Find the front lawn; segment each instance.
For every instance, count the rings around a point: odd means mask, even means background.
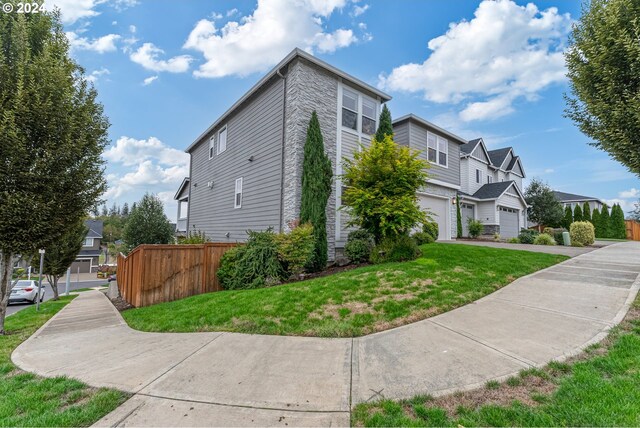
[[[544,368],[527,370],[503,383],[489,382],[483,389],[436,398],[418,396],[410,400],[392,401],[388,400],[356,406],[352,415],[352,424],[356,426],[378,427],[383,426],[466,426],[640,426],[640,299],[639,297],[623,323],[611,331],[606,340],[587,349],[585,353],[565,363],[552,362]]]
[[[264,289],[210,293],[148,307],[124,311],[122,315],[131,327],[139,330],[166,332],[227,331],[261,334],[342,337],[358,336],[388,329],[430,317],[476,300],[523,276],[567,259],[565,256],[476,246],[443,244],[422,245],[423,257],[411,262],[372,265],[321,278]]]
[[[81,382],[64,377],[46,378],[21,371],[11,362],[10,355],[17,346],[26,339],[76,296],[68,296],[56,301],[46,301],[40,307],[40,311],[36,312],[35,307],[27,308],[6,318],[5,327],[9,334],[0,337],[0,426],[89,426],[116,408],[127,399],[128,395],[117,390],[102,388],[92,388]]]

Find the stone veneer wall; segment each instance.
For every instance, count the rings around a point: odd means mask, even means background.
[[[307,129],[313,110],[317,113],[324,141],[325,150],[333,166],[334,176],[336,171],[337,127],[337,104],[338,82],[337,78],[305,60],[299,59],[290,64],[286,76],[285,128],[284,177],[283,206],[283,230],[289,230],[288,223],[299,218],[300,211],[302,168]],[[327,231],[329,260],[335,260],[335,218],[336,208],[335,185],[327,203]]]

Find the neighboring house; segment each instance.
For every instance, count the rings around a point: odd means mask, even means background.
[[[463,233],[463,237],[468,235],[467,223],[469,218],[481,221],[484,226],[484,234],[491,235],[497,232],[503,238],[517,237],[520,229],[526,227],[527,223],[526,212],[527,206],[522,189],[522,181],[525,175],[520,157],[516,155],[511,147],[488,151],[483,140],[479,138],[470,141],[460,147],[460,166],[461,188],[460,192]]]
[[[183,180],[174,197],[178,204],[177,215],[177,221],[175,229],[175,237],[182,237],[187,235],[187,220],[188,214],[189,192],[189,187],[190,181],[188,177],[185,177]]]
[[[467,141],[413,114],[409,114],[398,119],[393,122],[394,134],[394,140],[398,143],[421,151],[420,157],[430,163],[428,186],[418,193],[420,207],[430,212],[433,219],[439,224],[439,240],[449,240],[456,237],[456,209],[455,200],[457,192],[461,190],[460,171],[460,146],[467,143]]]
[[[295,49],[197,138],[186,150],[190,155],[190,177],[188,196],[187,230],[200,230],[215,242],[245,241],[247,230],[262,230],[272,227],[276,232],[288,229],[290,223],[300,216],[302,161],[307,128],[313,111],[317,112],[324,140],[325,149],[333,165],[334,182],[327,208],[327,229],[330,261],[343,248],[349,230],[346,226],[346,214],[340,210],[342,187],[340,177],[342,173],[342,157],[350,157],[360,144],[368,144],[377,127],[381,104],[389,100],[390,96],[299,49]]]
[[[76,259],[71,266],[71,273],[89,273],[97,271],[99,264],[99,259],[101,252],[101,242],[103,231],[103,220],[86,220],[85,224],[88,229],[83,245]]]
[[[572,210],[579,204],[582,209],[586,201],[589,205],[591,212],[597,208],[600,212],[604,205],[602,201],[596,198],[592,197],[584,196],[573,194],[557,191],[553,191],[557,199],[563,204],[563,208],[567,206],[570,206]]]

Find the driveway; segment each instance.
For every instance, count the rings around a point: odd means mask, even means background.
[[[565,255],[571,257],[573,257],[591,252],[599,248],[606,246],[611,243],[599,242],[599,247],[584,247],[550,246],[526,244],[515,244],[500,242],[496,242],[480,240],[453,240],[451,241],[437,241],[440,242],[454,244],[470,245],[483,246],[515,250],[519,250],[544,253]]]
[[[146,333],[130,329],[104,295],[98,292],[84,292],[14,351],[12,359],[22,369],[50,377],[64,375],[79,379],[91,385],[113,387],[135,394],[130,400],[98,422],[96,426],[314,426],[349,425],[351,407],[360,402],[385,398],[407,398],[417,394],[441,394],[478,387],[490,380],[502,380],[526,368],[541,366],[552,360],[563,360],[605,337],[609,329],[622,320],[640,287],[640,242],[613,245],[581,255],[560,264],[519,279],[498,291],[473,303],[438,316],[384,332],[352,339],[333,339],[217,333]]]

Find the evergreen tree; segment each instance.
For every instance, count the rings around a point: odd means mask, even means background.
[[[393,137],[393,130],[391,114],[386,104],[385,104],[380,115],[379,120],[379,124],[378,129],[375,135],[375,139],[378,141],[383,141],[386,134]]]
[[[610,227],[610,215],[608,207],[606,204],[604,204],[600,214],[600,226],[601,236],[599,237],[606,238],[611,238]]]
[[[592,217],[591,221],[594,226],[596,239],[597,238],[603,237],[601,235],[601,231],[600,226],[601,228],[600,219],[600,212],[598,208],[594,208],[593,212],[591,217]]]
[[[107,217],[108,215],[108,210],[106,204],[103,204],[102,207],[101,214],[103,217]]]
[[[540,227],[542,226],[555,227],[561,224],[563,219],[562,210],[562,206],[549,186],[535,177],[525,191],[525,199],[528,205],[527,213],[528,219],[535,223]]]
[[[611,237],[617,239],[626,239],[626,226],[624,217],[624,213],[622,209],[619,204],[615,204],[612,208],[610,222],[610,227]]]
[[[583,221],[583,218],[581,206],[578,204],[577,204],[574,209],[573,214],[573,222]]]
[[[40,248],[47,248],[62,236],[67,229],[84,219],[106,189],[102,153],[108,142],[108,121],[97,98],[97,92],[84,75],[84,71],[69,54],[69,44],[58,12],[14,13],[0,13],[0,161],[2,165],[0,169],[0,334],[4,334],[4,319],[9,296],[14,284],[12,280],[13,269],[21,256],[32,254]],[[5,4],[16,6],[17,1],[3,0]]]
[[[123,233],[123,238],[127,251],[130,251],[139,245],[144,244],[167,244],[173,242],[173,238],[174,230],[164,212],[163,204],[157,196],[147,193],[142,198],[139,206],[130,215]]]
[[[457,220],[457,238],[462,238],[463,232],[462,218],[461,211],[460,200],[459,195],[456,195],[456,200]]]
[[[302,178],[302,187],[300,217],[301,223],[312,223],[314,236],[314,251],[313,256],[306,267],[308,271],[319,271],[325,269],[328,258],[328,249],[326,225],[327,220],[326,209],[331,190],[333,170],[331,162],[325,152],[323,138],[317,114],[313,110],[308,128],[304,151]]]
[[[87,229],[82,219],[65,232],[63,236],[47,246],[44,258],[43,270],[51,287],[53,292],[53,296],[52,300],[58,300],[59,296],[58,283],[59,278],[64,275],[76,258],[80,251],[84,242],[87,233]]]
[[[570,230],[570,226],[573,221],[573,215],[572,210],[570,205],[565,206],[565,212],[564,217],[562,223],[562,225],[565,229]]]
[[[111,216],[116,216],[118,213],[118,208],[115,202],[114,202],[112,206],[109,211],[108,215]]]
[[[583,213],[583,221],[593,222],[592,221],[592,217],[590,209],[590,206],[588,202],[585,202],[583,206],[582,215]]]
[[[128,203],[125,202],[122,208],[121,216],[125,217],[129,215],[129,208]]]
[[[137,208],[137,204],[135,201],[132,205],[130,213],[132,214],[136,209]]]

